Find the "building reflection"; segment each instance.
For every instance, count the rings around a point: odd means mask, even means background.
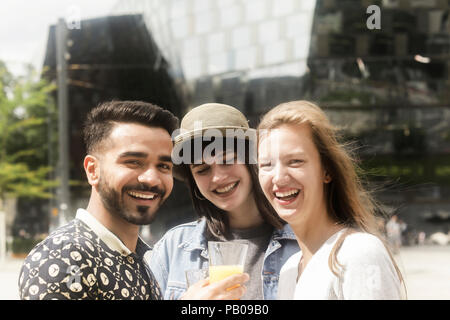
[[[226,0],[190,0],[146,1],[144,6],[126,0],[118,2],[116,13],[139,12],[144,14],[146,23],[173,68],[175,77],[182,78],[188,95],[188,109],[202,103],[213,101],[231,104],[245,113],[255,126],[264,112],[281,102],[297,99],[313,100],[326,109],[333,122],[343,129],[344,137],[356,144],[362,167],[369,172],[370,181],[387,210],[398,214],[410,225],[410,229],[447,232],[450,225],[450,92],[449,68],[450,64],[450,33],[449,2],[445,0],[380,0],[376,1],[360,0],[282,0]],[[380,29],[369,30],[366,23],[370,15],[365,12],[369,5],[379,5],[381,16]]]
[[[450,224],[450,35],[449,1],[445,0],[152,0],[141,1],[119,0],[111,17],[84,21],[81,30],[70,31],[73,41],[69,74],[73,80],[70,84],[72,180],[84,181],[81,160],[84,152],[80,136],[81,122],[88,110],[100,102],[109,99],[137,99],[157,103],[170,109],[180,117],[194,106],[212,101],[230,104],[245,112],[254,127],[263,113],[281,102],[300,99],[313,100],[323,107],[348,141],[352,141],[361,160],[360,165],[369,172],[369,183],[389,212],[396,213],[416,232],[448,231]],[[185,187],[177,182],[173,194],[165,204],[151,228],[152,241],[157,240],[171,226],[195,218]],[[381,13],[380,29],[368,29],[366,8],[370,5],[378,5]],[[50,67],[49,79],[55,78],[54,29],[50,33],[45,64]],[[79,187],[71,187],[74,207],[87,204],[88,186],[82,183]],[[18,214],[18,224],[25,223],[28,209]]]

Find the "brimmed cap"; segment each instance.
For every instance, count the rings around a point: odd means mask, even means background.
[[[175,151],[181,144],[195,138],[200,138],[204,135],[210,136],[211,133],[218,132],[211,129],[219,130],[225,139],[229,133],[238,130],[245,133],[252,133],[256,138],[256,130],[249,127],[248,121],[242,112],[235,108],[226,104],[212,103],[207,103],[194,108],[183,117],[178,134],[173,138]],[[184,180],[184,174],[181,165],[174,164],[174,168],[173,171],[174,177],[180,180]],[[245,139],[248,139],[247,134]]]
[[[216,103],[208,103],[199,106],[193,109],[184,116],[181,122],[180,129],[180,133],[174,139],[175,145],[195,137],[200,136],[208,129],[217,129],[221,131],[225,134],[227,129],[232,129],[255,130],[250,128],[249,129],[248,121],[244,115],[237,109],[228,105]]]

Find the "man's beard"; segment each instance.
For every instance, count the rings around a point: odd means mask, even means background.
[[[165,192],[157,187],[149,187],[145,184],[129,185],[123,187],[120,194],[106,183],[106,179],[99,178],[98,191],[102,202],[105,208],[110,214],[123,219],[132,224],[139,225],[147,225],[152,223],[156,215],[156,212],[163,203]],[[128,190],[153,192],[158,194],[159,202],[154,209],[148,206],[136,205],[129,204],[128,207],[125,203],[124,198]]]

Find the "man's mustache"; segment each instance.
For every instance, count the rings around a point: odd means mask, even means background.
[[[149,192],[158,194],[161,198],[163,198],[166,192],[162,189],[156,186],[149,186],[145,184],[140,184],[136,185],[128,186],[123,187],[123,192],[131,191],[135,191],[140,192],[138,191],[145,192]]]

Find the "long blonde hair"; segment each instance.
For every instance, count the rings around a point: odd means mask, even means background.
[[[380,206],[369,192],[364,188],[358,172],[363,172],[357,165],[352,151],[348,150],[348,145],[341,144],[338,140],[338,130],[333,126],[324,112],[314,103],[302,100],[283,103],[277,106],[264,115],[257,129],[261,133],[266,130],[274,129],[286,124],[297,125],[307,124],[311,131],[313,141],[320,155],[322,165],[332,179],[330,183],[325,184],[325,194],[327,210],[333,220],[344,226],[349,228],[336,243],[331,252],[329,259],[329,267],[334,274],[339,277],[337,266],[342,267],[337,260],[337,254],[346,236],[356,230],[360,230],[376,236],[384,243],[398,275],[400,281],[404,283],[401,273],[390,251],[380,226],[380,217],[377,217],[377,213],[381,213]]]

